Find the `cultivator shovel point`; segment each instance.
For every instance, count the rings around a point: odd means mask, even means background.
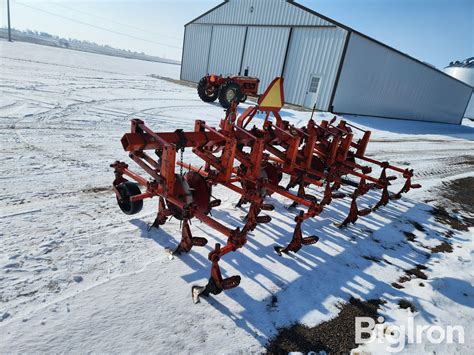
[[[145,178],[129,169],[126,163],[118,161],[111,165],[115,174],[113,187],[120,209],[127,214],[137,214],[142,208],[144,199],[158,197],[157,215],[151,227],[159,227],[173,217],[181,221],[181,240],[176,248],[169,251],[171,256],[189,252],[194,247],[207,246],[207,239],[193,236],[190,225],[191,219],[197,219],[228,238],[225,245],[216,244],[208,257],[211,264],[211,273],[207,286],[192,286],[193,302],[198,303],[201,298],[239,286],[241,278],[237,275],[226,278],[222,276],[219,262],[222,257],[245,246],[248,234],[261,224],[271,223],[271,217],[261,213],[265,211],[273,211],[275,206],[265,202],[267,197],[274,194],[289,200],[293,209],[300,205],[303,209],[295,216],[294,232],[290,241],[286,246],[274,246],[275,251],[281,256],[290,252],[296,253],[304,246],[318,243],[319,236],[303,236],[302,225],[308,219],[319,216],[335,199],[351,198],[347,217],[337,226],[345,227],[413,189],[422,186],[412,183],[413,170],[404,169],[364,156],[371,133],[335,117],[318,123],[313,119],[314,111],[305,127],[297,127],[282,119],[279,113],[284,103],[283,78],[276,78],[259,99],[257,105],[248,107],[239,117],[236,110],[237,102],[233,102],[218,127],[212,127],[200,120],[195,120],[194,131],[155,132],[138,119],[131,120],[131,133],[126,133],[121,140],[122,146],[136,164],[150,176]],[[239,195],[238,207],[249,205],[240,227],[232,229],[212,216],[211,211],[222,203],[212,196],[212,188],[217,185],[227,188]],[[357,199],[372,190],[381,190],[380,200],[371,208],[358,208]],[[183,151],[187,148],[192,148],[192,152],[204,162],[200,168],[183,161]],[[406,181],[398,192],[391,195],[388,188],[397,177],[387,175],[388,171],[400,174]],[[260,125],[251,124],[256,114],[263,114],[263,121]],[[378,178],[371,175],[373,167],[381,170]],[[289,180],[285,188],[281,185],[283,177]],[[361,137],[355,140],[354,131],[361,132]],[[149,151],[153,151],[157,157],[150,156]],[[177,160],[178,152],[182,157]]]
[[[291,242],[285,247],[277,246],[273,247],[279,256],[283,256],[283,253],[288,254],[290,251],[296,253],[301,249],[303,245],[309,245],[317,243],[319,241],[319,237],[315,236],[303,237],[301,227],[302,222],[305,220],[304,215],[304,211],[300,211],[298,216],[295,219],[296,224]]]

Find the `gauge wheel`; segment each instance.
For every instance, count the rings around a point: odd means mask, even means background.
[[[132,182],[129,181],[118,184],[116,187],[120,195],[120,199],[117,195],[117,202],[122,212],[128,215],[138,214],[143,208],[143,200],[133,201],[132,202],[130,198],[133,196],[140,195],[141,193],[137,183]]]

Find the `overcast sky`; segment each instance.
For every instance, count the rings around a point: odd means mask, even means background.
[[[20,29],[29,29],[48,32],[63,37],[81,39],[174,59],[180,59],[184,24],[221,2],[208,0],[128,0],[124,1],[110,0],[79,1],[73,0],[44,1],[40,0],[10,0],[11,6],[12,27]],[[417,58],[442,68],[452,61],[474,56],[474,0],[299,0],[298,2]],[[0,0],[1,7],[0,27],[6,27],[6,0]]]

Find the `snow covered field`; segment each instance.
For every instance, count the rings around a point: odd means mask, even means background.
[[[346,200],[335,201],[319,218],[304,223],[304,233],[320,236],[319,244],[306,247],[295,257],[278,257],[273,250],[274,245],[288,243],[292,232],[294,213],[283,208],[289,202],[279,198],[270,199],[276,206],[271,223],[258,227],[243,250],[224,257],[220,265],[226,275],[242,274],[241,286],[194,306],[191,300],[191,284],[205,284],[209,274],[207,254],[216,241],[224,243],[224,238],[195,221],[191,227],[195,235],[208,237],[209,245],[170,261],[163,251],[164,247],[176,245],[180,235],[179,222],[174,220],[159,229],[146,230],[156,211],[156,199],[146,201],[142,212],[134,217],[121,214],[111,190],[113,174],[108,165],[118,159],[131,163],[121,147],[120,137],[129,130],[130,118],[141,118],[156,131],[192,130],[197,118],[215,126],[224,114],[221,107],[201,102],[194,89],[153,78],[149,74],[179,78],[179,66],[116,58],[27,44],[0,42],[0,349],[0,353],[47,352],[188,352],[207,353],[260,352],[279,327],[298,321],[312,326],[338,315],[337,304],[353,296],[364,299],[381,298],[385,300],[381,313],[388,323],[403,324],[412,313],[397,306],[400,299],[410,300],[416,307],[415,325],[463,325],[465,330],[465,345],[428,344],[408,345],[405,353],[444,352],[473,353],[474,296],[473,227],[457,230],[435,218],[431,210],[438,202],[451,211],[454,207],[440,195],[443,182],[474,176],[474,124],[466,121],[460,126],[346,116],[349,121],[374,131],[367,151],[375,158],[416,169],[416,180],[424,186],[361,220],[354,226],[341,230],[332,224],[343,219],[348,207]],[[244,211],[233,208],[238,198],[223,188],[216,188],[212,194],[224,201],[212,215],[230,225],[240,225]],[[390,285],[418,264],[426,266],[427,280],[411,279],[398,289]],[[309,113],[284,109],[284,118],[303,125],[309,118]],[[451,253],[433,252],[429,250],[447,241],[454,247]],[[460,208],[455,217],[461,221],[474,215]],[[376,201],[376,193],[361,199],[363,205]],[[198,163],[197,159],[187,154],[188,161]]]

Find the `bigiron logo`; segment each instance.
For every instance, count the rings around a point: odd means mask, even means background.
[[[381,344],[387,344],[386,351],[395,353],[402,351],[407,344],[421,344],[425,343],[438,344],[444,343],[451,344],[455,343],[464,344],[464,328],[459,325],[451,325],[444,327],[436,325],[414,325],[414,317],[408,317],[407,324],[401,325],[384,323],[385,319],[382,317],[377,317],[377,323],[371,317],[355,317],[355,341],[358,345],[370,343],[376,341]]]

